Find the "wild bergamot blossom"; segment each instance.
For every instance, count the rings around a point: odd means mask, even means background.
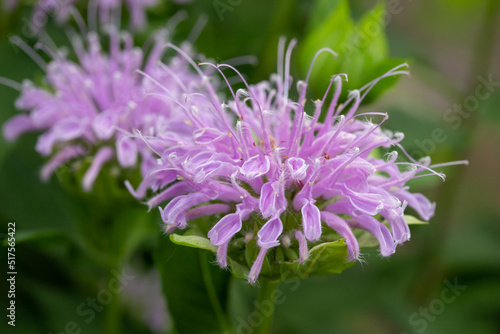
[[[166,63],[161,62],[168,32],[164,30],[157,33],[150,49],[145,57],[145,51],[134,46],[133,38],[128,32],[119,32],[113,27],[108,27],[109,42],[108,51],[103,50],[98,33],[90,32],[82,38],[74,34],[71,39],[77,58],[76,62],[68,59],[62,49],[51,50],[46,46],[39,47],[53,58],[48,64],[18,38],[15,42],[27,51],[45,71],[44,84],[38,85],[26,80],[20,87],[21,95],[16,102],[16,107],[27,112],[12,117],[3,127],[5,137],[11,141],[27,131],[41,132],[35,149],[44,156],[52,157],[42,169],[42,179],[48,179],[52,173],[65,163],[92,154],[94,158],[83,179],[83,190],[90,190],[103,165],[114,159],[121,168],[135,167],[140,161],[142,170],[147,170],[157,162],[149,146],[156,146],[152,140],[146,146],[142,140],[135,140],[139,136],[161,138],[162,142],[177,143],[188,129],[177,101],[188,92],[197,90],[202,83],[183,57],[173,57]],[[158,83],[168,90],[168,94],[154,95],[159,92]]]
[[[186,228],[189,221],[199,217],[216,215],[223,216],[208,232],[211,243],[216,246],[218,263],[223,268],[227,266],[228,246],[236,235],[244,235],[246,241],[256,238],[260,250],[247,277],[252,285],[258,278],[266,253],[281,244],[286,247],[296,238],[301,264],[308,259],[308,246],[320,240],[326,229],[332,229],[345,239],[349,261],[360,259],[360,248],[352,229],[366,230],[377,238],[382,256],[394,254],[397,245],[410,239],[410,230],[403,214],[406,207],[411,206],[425,221],[433,216],[435,207],[424,195],[410,192],[406,183],[411,179],[427,175],[436,175],[444,179],[444,175],[431,169],[430,160],[398,162],[397,147],[407,156],[400,144],[404,134],[381,130],[381,126],[388,118],[386,113],[356,113],[364,97],[377,82],[386,77],[408,73],[406,64],[401,65],[357,90],[351,91],[345,103],[339,103],[343,80],[348,78],[345,74],[335,75],[322,99],[315,101],[313,115],[309,116],[305,111],[307,80],[297,82],[298,100],[291,100],[290,56],[296,41],[291,42],[285,54],[283,39],[280,47],[278,72],[268,80],[249,87],[240,73],[230,65],[198,64],[199,67],[210,66],[218,70],[227,82],[225,70],[235,71],[247,88],[234,91],[228,83],[233,98],[227,103],[222,103],[216,94],[189,93],[181,103],[192,112],[186,120],[191,128],[191,138],[176,145],[165,144],[163,150],[156,151],[160,157],[157,168],[140,184],[139,189],[151,188],[157,194],[147,202],[151,209],[168,200],[165,207],[159,207],[167,232]],[[377,157],[376,150],[389,151],[385,159]],[[334,92],[330,102],[326,103],[330,90]],[[203,77],[210,93],[210,80]],[[389,227],[382,223],[383,218],[389,222]],[[380,119],[374,123],[369,118]],[[187,54],[177,50],[188,59]]]

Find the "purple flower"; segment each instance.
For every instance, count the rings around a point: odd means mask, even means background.
[[[21,95],[16,102],[16,108],[26,111],[10,119],[3,127],[5,137],[11,141],[27,131],[41,132],[35,149],[43,156],[51,157],[42,171],[41,177],[45,180],[62,165],[87,155],[95,156],[83,179],[83,189],[90,190],[102,167],[107,163],[118,164],[122,169],[136,167],[140,162],[143,173],[147,173],[156,162],[153,152],[155,148],[162,149],[164,144],[178,145],[191,140],[192,132],[187,114],[193,110],[184,110],[180,102],[190,91],[199,91],[202,81],[182,56],[173,57],[166,63],[161,63],[167,31],[157,32],[153,45],[145,58],[143,50],[134,46],[132,36],[125,32],[119,32],[112,27],[108,29],[109,39],[109,52],[104,52],[98,34],[91,32],[83,39],[72,35],[72,42],[78,62],[68,60],[62,50],[51,50],[44,45],[40,48],[52,56],[52,60],[47,64],[18,39],[17,42],[27,50],[45,71],[44,86],[38,86],[28,80],[21,85]],[[161,141],[161,147],[156,144],[154,140]],[[149,136],[155,139],[145,141]]]
[[[402,213],[407,205],[416,210],[422,218],[429,219],[434,213],[435,204],[422,195],[409,192],[406,182],[414,178],[426,175],[436,175],[444,179],[444,175],[432,170],[428,159],[418,162],[409,157],[410,162],[397,162],[398,152],[392,151],[383,159],[376,157],[375,150],[387,151],[400,146],[403,135],[382,130],[380,126],[389,118],[385,113],[356,113],[359,105],[374,85],[383,78],[407,73],[407,64],[400,65],[356,91],[351,91],[345,103],[339,103],[344,74],[334,75],[323,98],[314,102],[312,117],[305,112],[307,80],[297,82],[299,100],[289,99],[292,82],[289,72],[291,53],[296,41],[291,42],[285,54],[283,39],[278,52],[285,62],[279,64],[277,73],[268,80],[252,86],[247,85],[242,75],[229,65],[199,64],[216,68],[227,83],[227,69],[241,78],[247,89],[234,90],[229,86],[233,98],[228,103],[222,103],[215,94],[188,94],[182,104],[191,109],[196,108],[201,112],[191,114],[192,138],[190,144],[173,146],[166,142],[157,170],[144,180],[139,188],[150,188],[159,193],[148,202],[151,207],[170,200],[161,213],[168,232],[188,227],[190,214],[196,210],[196,217],[217,215],[223,215],[208,233],[211,243],[218,247],[217,255],[220,266],[225,268],[231,240],[244,235],[247,242],[254,237],[260,249],[247,278],[253,284],[257,280],[268,251],[279,246],[288,247],[295,238],[299,253],[299,262],[306,262],[309,253],[308,244],[318,244],[327,229],[332,229],[346,241],[349,261],[359,259],[359,245],[353,231],[357,229],[366,230],[377,238],[382,256],[390,256],[398,245],[410,239],[410,231]],[[211,119],[202,119],[205,114],[216,115]],[[212,92],[209,82],[205,81],[208,92]],[[381,218],[388,221],[389,227],[381,222]],[[329,91],[333,89],[333,96],[328,100]],[[322,113],[325,121],[318,122]],[[369,118],[380,119],[374,123]]]

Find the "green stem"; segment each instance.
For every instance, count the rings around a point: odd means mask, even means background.
[[[260,282],[260,287],[254,313],[260,315],[256,324],[253,328],[254,330],[254,334],[269,334],[271,329],[272,319],[274,314],[275,306],[276,291],[279,285],[279,281],[273,281],[262,278],[258,281]]]
[[[112,291],[112,299],[109,305],[103,306],[105,309],[105,315],[104,322],[103,333],[110,334],[118,334],[122,332],[121,327],[121,322],[122,316],[121,312],[122,302],[121,293],[117,291]],[[109,270],[109,274],[107,280],[108,283],[115,276],[112,274],[113,270]],[[116,270],[120,273],[120,269]],[[119,265],[115,268],[120,268]]]
[[[206,251],[200,251],[199,254],[202,274],[204,283],[211,303],[216,315],[218,321],[224,331],[224,334],[228,334],[232,333],[231,326],[224,312],[217,295],[210,272],[209,265],[209,260]]]

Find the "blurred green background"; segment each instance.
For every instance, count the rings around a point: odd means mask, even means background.
[[[279,37],[297,38],[299,44],[292,57],[292,72],[296,80],[304,78],[311,59],[319,48],[329,46],[340,54],[337,61],[321,57],[312,76],[308,94],[310,100],[321,98],[332,74],[343,70],[349,74],[349,89],[358,88],[395,64],[408,61],[411,67],[411,77],[402,77],[388,92],[374,91],[364,109],[388,112],[387,128],[405,133],[404,146],[414,156],[430,155],[435,163],[468,159],[471,165],[442,168],[448,180],[425,178],[411,184],[412,190],[421,192],[437,203],[437,210],[429,225],[412,227],[412,239],[389,258],[381,258],[375,250],[364,250],[366,263],[357,264],[340,275],[282,284],[274,322],[274,333],[485,333],[500,333],[500,8],[498,0],[389,1],[377,7],[373,1],[222,0],[218,1],[194,1],[185,5],[163,4],[150,11],[151,25],[160,28],[171,15],[183,9],[189,17],[177,27],[174,41],[179,42],[188,36],[200,15],[209,20],[195,43],[197,51],[218,62],[242,55],[256,55],[260,63],[240,67],[252,83],[266,78],[276,69],[276,51]],[[107,326],[118,321],[122,333],[172,333],[173,322],[161,293],[161,285],[155,269],[153,252],[158,242],[158,214],[154,211],[147,216],[141,213],[146,209],[126,197],[108,200],[95,194],[85,195],[63,186],[55,176],[49,183],[41,183],[38,176],[43,160],[33,150],[36,136],[27,134],[12,144],[0,137],[0,233],[6,235],[8,222],[15,221],[17,235],[16,328],[7,327],[5,315],[0,323],[1,333],[72,333],[75,328],[85,333],[108,333]],[[20,81],[26,78],[41,78],[42,72],[26,55],[7,41],[12,34],[23,35],[24,18],[29,18],[31,9],[28,4],[12,14],[0,14],[0,76]],[[77,312],[79,305],[100,296],[124,265],[126,273],[135,277],[101,311],[95,310],[95,319]],[[241,324],[256,292],[246,282],[226,281],[230,286],[228,308],[233,314],[233,325],[245,331]],[[18,93],[6,87],[0,87],[0,124],[15,114],[14,103]],[[0,309],[6,310],[7,248],[2,247],[1,294]],[[48,30],[57,42],[66,43],[61,29],[49,23]],[[102,175],[99,180],[120,188],[121,184]],[[181,269],[189,271],[190,263],[176,262]],[[187,322],[197,315],[185,308]],[[450,285],[457,284],[464,288],[451,292]],[[383,29],[376,30],[373,22],[382,22]],[[183,326],[177,323],[177,331],[184,334]],[[77,327],[64,327],[73,320]],[[139,34],[144,40],[150,30]],[[457,112],[457,105],[463,105],[463,112]],[[388,80],[383,89],[395,83]]]

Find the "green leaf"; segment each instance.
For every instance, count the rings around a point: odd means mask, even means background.
[[[247,266],[243,265],[231,258],[229,258],[229,263],[231,267],[231,273],[234,277],[238,279],[245,280],[247,279],[249,274],[249,270]]]
[[[354,27],[346,38],[338,48],[340,65],[340,71],[347,73],[349,77],[349,81],[346,85],[346,89],[357,89],[384,73],[377,73],[374,75],[373,70],[388,57],[388,43],[384,33],[383,16],[384,10],[383,6],[379,4],[371,11],[365,14],[361,19]]]
[[[311,73],[309,84],[311,88],[312,98],[322,96],[332,76],[338,73],[348,73],[349,81],[343,84],[344,87],[341,102],[347,95],[348,90],[358,89],[404,61],[399,61],[395,65],[393,60],[389,59],[388,43],[385,33],[385,10],[383,2],[378,4],[355,23],[351,17],[349,4],[348,0],[341,0],[332,2],[324,1],[317,1],[311,17],[310,30],[300,47],[299,58],[303,72],[307,71],[315,54],[319,49],[327,47],[338,53],[338,58],[332,59],[330,55],[323,55],[318,58]],[[382,80],[371,93],[366,97],[365,102],[375,98],[395,83],[396,79]]]
[[[317,245],[310,250],[308,260],[303,264],[296,262],[284,262],[280,268],[281,280],[297,279],[304,279],[308,277],[322,275],[336,274],[340,273],[347,268],[353,265],[353,262],[347,262],[347,247],[344,239],[342,239],[337,241],[324,243]]]
[[[125,203],[113,211],[113,222],[109,229],[109,233],[108,237],[110,241],[111,251],[119,262],[123,263],[127,261],[142,243],[149,239],[155,240],[158,230],[157,224],[155,224],[157,216],[153,213],[147,213],[144,206],[134,203],[127,205]]]
[[[360,52],[368,68],[370,68],[384,60],[388,55],[389,52],[387,39],[384,32],[384,15],[385,9],[383,4],[379,3],[369,12],[364,15],[356,26],[356,28],[351,31],[350,41]]]
[[[377,247],[379,244],[377,239],[374,235],[367,231],[362,230],[359,235],[355,235],[358,242],[360,248],[362,248]]]
[[[215,263],[215,256],[207,251],[188,247],[181,247],[162,235],[159,240],[158,247],[155,253],[155,261],[160,274],[164,294],[168,303],[168,309],[171,315],[177,333],[219,334],[229,332],[230,326],[226,316],[226,308],[230,275],[229,271],[220,269]]]
[[[305,72],[308,69],[314,56],[318,50],[324,47],[328,47],[337,52],[340,46],[350,33],[353,27],[353,22],[350,16],[349,3],[345,0],[341,0],[322,21],[320,16],[318,19],[311,19],[314,23],[313,27],[300,45],[299,56],[301,67]],[[339,67],[339,61],[328,54],[318,57],[312,72],[310,82],[319,85],[327,87],[331,75],[338,73]],[[321,0],[317,6],[323,6]]]
[[[404,217],[408,225],[425,225],[429,224],[429,222],[423,221],[413,216],[409,215],[404,215]]]
[[[79,205],[75,197],[70,196],[60,188],[55,180],[45,183],[41,182],[39,176],[40,166],[44,163],[38,153],[34,151],[35,141],[35,136],[31,134],[19,138],[12,146],[5,158],[0,163],[0,182],[2,190],[0,194],[0,217],[5,220],[16,222],[16,236],[20,237],[24,233],[34,236],[38,233],[42,236],[48,231],[58,231],[64,234],[77,244],[82,244],[82,239],[76,224],[78,217],[77,212]]]
[[[364,77],[366,78],[366,81],[360,83],[360,85],[364,85],[370,81],[376,79],[395,67],[405,63],[405,62],[411,65],[411,62],[405,59],[400,59],[386,58],[372,66]],[[387,90],[396,84],[399,79],[400,79],[401,75],[387,77],[381,80],[372,88],[370,92],[366,97],[364,101],[369,102],[373,101],[381,95]]]
[[[337,10],[339,13],[343,10],[349,10],[349,6],[346,6],[346,1],[342,0],[317,0],[314,5],[313,10],[309,18],[308,30],[312,30],[316,28],[326,21],[333,12]],[[344,17],[349,17],[349,12],[347,12],[348,15]],[[339,6],[343,6],[343,8],[339,8]]]
[[[217,247],[211,244],[210,240],[206,238],[200,236],[192,235],[186,235],[170,234],[170,240],[174,243],[178,245],[201,249],[210,251],[215,253],[217,251]]]

